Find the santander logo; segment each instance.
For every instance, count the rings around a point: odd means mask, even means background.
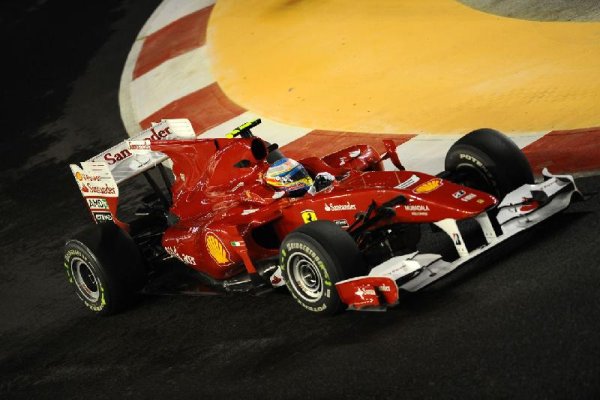
[[[356,205],[352,204],[348,201],[346,204],[336,205],[332,204],[334,203],[328,203],[330,204],[325,203],[324,207],[325,211],[329,212],[332,211],[344,211],[355,210],[357,209]]]

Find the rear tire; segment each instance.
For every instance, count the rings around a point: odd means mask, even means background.
[[[534,182],[533,174],[527,158],[514,142],[502,133],[492,129],[478,129],[464,136],[451,146],[445,158],[445,170],[449,172],[451,177],[458,177],[456,182],[495,195],[501,199],[508,193],[524,184],[530,184]]]
[[[64,263],[69,281],[74,284],[76,293],[81,300],[90,310],[99,315],[110,315],[120,311],[127,307],[133,299],[136,292],[143,287],[145,280],[145,273],[141,256],[137,247],[129,235],[112,223],[106,223],[92,226],[76,238],[70,240],[65,244]]]
[[[356,244],[350,235],[331,221],[314,221],[299,228],[289,234],[284,240],[280,248],[281,266],[286,285],[296,302],[313,313],[333,315],[343,309],[343,304],[339,298],[335,284],[340,281],[366,273],[366,266],[362,256]]]

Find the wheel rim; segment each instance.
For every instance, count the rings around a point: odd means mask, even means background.
[[[83,295],[85,299],[93,303],[97,302],[100,297],[100,293],[98,281],[90,266],[82,259],[78,257],[76,257],[71,260],[71,270],[74,281],[81,294]]]
[[[323,279],[318,266],[314,262],[314,261],[304,254],[300,253],[295,253],[290,256],[286,265],[290,278],[290,283],[296,292],[305,302],[316,302],[322,297],[324,289]]]

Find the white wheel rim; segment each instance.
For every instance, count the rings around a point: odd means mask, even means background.
[[[82,259],[78,257],[74,257],[70,263],[71,272],[76,285],[83,297],[90,302],[94,303],[98,301],[100,297],[99,283],[93,271],[87,263]]]
[[[288,259],[286,265],[289,274],[290,284],[293,288],[295,293],[304,301],[312,303],[319,301],[323,295],[324,289],[323,278],[318,267],[311,258],[302,253],[293,253]]]

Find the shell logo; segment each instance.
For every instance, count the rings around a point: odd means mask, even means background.
[[[83,176],[81,172],[77,171],[79,172],[76,172],[75,177],[78,181],[82,181],[83,180]]]
[[[443,181],[439,178],[435,178],[423,183],[415,188],[413,192],[417,194],[422,194],[431,192],[436,190],[443,185]]]
[[[215,262],[220,265],[232,264],[229,253],[219,238],[213,233],[208,233],[205,238],[206,246],[209,253]]]

